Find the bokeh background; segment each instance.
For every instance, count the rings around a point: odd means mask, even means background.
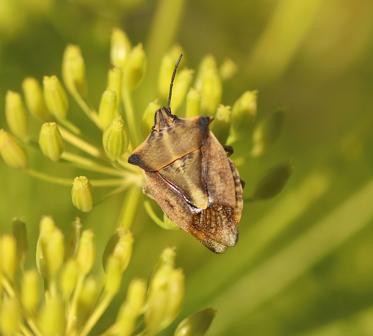
[[[91,103],[97,104],[103,89],[109,62],[109,47],[111,28],[117,26],[125,30],[134,43],[143,42],[151,62],[156,63],[175,41],[183,46],[189,66],[196,67],[204,54],[211,53],[220,61],[228,57],[235,61],[239,70],[233,81],[224,86],[224,104],[231,104],[245,89],[259,90],[259,112],[262,117],[280,108],[286,112],[286,122],[280,139],[266,157],[250,160],[241,172],[249,190],[256,179],[273,164],[289,158],[294,166],[294,173],[284,191],[271,201],[247,204],[241,225],[239,244],[224,255],[214,255],[193,239],[182,232],[161,230],[140,209],[133,226],[135,237],[134,258],[123,282],[132,277],[149,275],[160,251],[166,246],[177,246],[178,265],[184,268],[187,279],[187,297],[181,316],[208,306],[213,307],[219,312],[208,335],[359,335],[373,335],[373,156],[371,148],[373,144],[372,122],[373,104],[373,3],[369,0],[181,0],[0,0],[0,106],[4,106],[5,90],[19,90],[23,78],[30,75],[40,78],[47,74],[59,74],[63,50],[68,43],[78,44],[82,48],[87,64]],[[19,171],[12,170],[0,164],[0,230],[7,231],[12,217],[23,217],[28,224],[33,244],[36,238],[40,216],[51,214],[62,229],[67,229],[75,216],[80,215],[71,205],[69,190],[34,180]],[[85,226],[93,228],[101,251],[114,230],[123,194],[95,207],[93,212],[82,217]],[[34,159],[33,166],[71,176],[77,173],[72,167],[57,168],[45,160]],[[157,72],[150,73],[143,84],[150,88],[157,85]],[[0,122],[4,126],[4,115],[0,112]]]

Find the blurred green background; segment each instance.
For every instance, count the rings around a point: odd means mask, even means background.
[[[248,189],[271,165],[288,158],[294,165],[294,174],[285,190],[273,200],[246,205],[240,228],[240,242],[224,255],[215,255],[183,232],[162,230],[140,211],[133,226],[135,237],[134,257],[124,282],[133,276],[148,276],[160,252],[166,246],[177,246],[178,263],[185,271],[187,279],[187,297],[181,316],[208,306],[216,307],[218,314],[208,335],[373,335],[373,155],[371,149],[373,142],[372,124],[373,61],[373,2],[369,0],[197,0],[106,0],[0,0],[0,106],[4,106],[5,90],[19,90],[23,78],[30,75],[40,78],[47,74],[59,74],[63,50],[68,43],[78,44],[82,48],[87,65],[91,103],[96,105],[104,88],[109,61],[109,42],[112,27],[118,26],[124,29],[134,43],[142,42],[154,64],[173,43],[180,43],[186,51],[188,66],[196,68],[204,54],[211,53],[220,61],[228,57],[234,60],[239,70],[233,81],[225,85],[223,102],[230,105],[245,89],[259,90],[259,114],[264,116],[280,108],[286,112],[286,123],[280,140],[265,158],[253,159],[240,171]],[[40,216],[50,213],[64,230],[78,213],[71,205],[69,190],[34,180],[19,171],[12,170],[0,164],[0,230],[6,230],[14,216],[25,218],[35,243]],[[93,212],[82,217],[85,226],[93,228],[101,251],[114,230],[123,194],[97,206]],[[76,174],[72,167],[57,168],[45,160],[33,158],[33,166],[52,172],[63,172],[67,177]],[[158,73],[151,73],[153,65],[149,63],[150,73],[143,84],[156,90]],[[0,123],[4,126],[4,115],[0,113]]]

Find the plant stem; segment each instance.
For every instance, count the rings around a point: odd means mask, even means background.
[[[26,169],[26,172],[31,176],[40,180],[51,183],[63,186],[67,186],[71,187],[74,180],[66,178],[62,178],[45,174],[46,173],[39,172],[32,169]]]
[[[4,276],[2,279],[2,285],[5,290],[10,297],[15,297],[15,292],[13,288],[9,282]]]
[[[125,85],[123,88],[123,102],[125,110],[125,114],[127,119],[128,127],[130,134],[131,144],[135,146],[139,144],[139,124],[138,120],[135,119],[135,115],[132,98],[131,95],[129,88]]]
[[[81,109],[92,122],[100,129],[101,129],[100,123],[99,120],[97,113],[90,108],[87,103],[82,97],[75,89],[74,91],[70,91],[71,94]]]
[[[66,119],[61,119],[63,120],[58,120],[59,123],[68,129],[73,133],[77,135],[80,135],[81,133],[80,129],[71,122]]]
[[[6,278],[3,277],[2,280],[2,286],[10,297],[14,297],[18,302],[20,301],[18,296],[17,296],[15,291],[13,287]],[[40,336],[41,334],[32,317],[28,317],[26,320],[31,329],[36,336]],[[23,314],[26,316],[26,312],[24,310]],[[31,336],[33,335],[31,334],[30,334]]]
[[[34,318],[28,318],[27,321],[28,324],[33,333],[37,336],[42,336],[41,332],[39,330],[34,320],[32,319]]]
[[[78,279],[77,282],[71,302],[68,310],[67,321],[67,335],[70,335],[70,333],[75,323],[77,306],[78,302],[79,296],[83,287],[83,283],[85,278],[85,274],[81,274]]]
[[[92,160],[88,159],[76,154],[68,152],[64,152],[62,155],[62,159],[71,162],[84,169],[100,173],[107,174],[115,176],[123,177],[125,174],[121,172],[116,169],[112,168],[99,164]]]
[[[125,196],[120,214],[118,223],[118,227],[123,227],[121,228],[129,229],[131,226],[134,220],[135,216],[137,212],[139,202],[141,194],[141,190],[137,185],[133,185]]]
[[[53,183],[59,185],[72,187],[73,180],[72,179],[62,178],[54,176],[49,175],[41,172],[36,171],[32,169],[26,169],[26,172],[31,176],[47,182]],[[119,186],[123,184],[123,180],[121,179],[103,179],[101,180],[90,180],[91,185],[94,187],[108,187]]]
[[[26,326],[22,324],[20,328],[21,331],[24,336],[33,336],[33,333],[32,335],[31,331],[28,330]]]
[[[96,324],[103,314],[108,307],[113,298],[113,294],[105,293],[102,300],[100,302],[96,308],[90,316],[88,320],[84,326],[80,334],[80,336],[86,336]]]
[[[60,126],[60,131],[62,136],[67,142],[83,151],[92,156],[96,158],[102,159],[106,159],[102,153],[98,148],[83,140],[79,137],[73,134],[64,128]]]

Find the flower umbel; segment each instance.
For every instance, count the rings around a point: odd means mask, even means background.
[[[100,277],[92,270],[95,262],[96,247],[93,232],[89,230],[83,230],[80,238],[76,239],[73,254],[68,254],[69,242],[50,217],[44,217],[40,223],[40,232],[37,248],[37,266],[24,271],[19,252],[25,248],[15,234],[0,235],[0,247],[2,259],[0,278],[1,280],[0,305],[1,318],[0,333],[5,336],[21,335],[28,336],[32,335],[85,336],[90,334],[112,302],[119,294],[123,274],[129,265],[131,258],[133,239],[131,231],[120,229],[107,244],[104,255],[104,278]],[[159,266],[147,285],[147,281],[140,279],[133,279],[128,286],[127,295],[117,313],[111,320],[111,324],[101,336],[115,335],[122,336],[138,334],[156,335],[176,319],[184,297],[184,277],[181,270],[174,266],[175,250],[167,247],[161,255]],[[201,336],[205,333],[212,317],[208,317],[209,321],[201,322],[202,316],[186,319],[177,329],[184,330],[187,323]],[[144,314],[145,325],[138,319]],[[73,225],[71,234],[75,235],[77,231]]]
[[[167,102],[171,77],[176,62],[182,50],[180,46],[174,46],[164,56],[160,63],[159,76],[154,82],[158,90],[151,101],[134,102],[133,97],[134,93],[142,90],[142,79],[146,73],[147,56],[141,43],[133,47],[126,33],[117,28],[112,31],[110,60],[112,66],[108,71],[108,79],[97,107],[93,107],[87,100],[89,85],[87,81],[85,61],[81,49],[74,45],[67,45],[62,62],[62,82],[57,75],[45,76],[42,87],[36,78],[26,78],[22,84],[25,104],[21,94],[9,91],[6,98],[6,119],[10,132],[0,129],[0,155],[8,166],[22,168],[30,175],[45,181],[72,188],[72,204],[82,212],[90,212],[96,204],[114,194],[127,190],[129,195],[137,195],[136,197],[125,198],[120,226],[129,227],[140,204],[140,198],[135,190],[143,185],[143,176],[141,171],[127,162],[130,152],[145,138],[153,124],[155,111]],[[235,155],[231,158],[237,166],[264,154],[279,136],[283,117],[280,111],[257,122],[257,91],[247,90],[234,101],[225,103],[224,87],[236,72],[236,66],[230,58],[219,64],[213,55],[207,55],[202,59],[197,72],[189,68],[181,68],[175,79],[171,108],[178,116],[187,118],[199,115],[209,115],[215,119],[210,126],[222,145],[235,146]],[[33,148],[38,141],[42,155],[61,164],[72,164],[81,170],[78,178],[56,176],[34,169],[28,164],[27,155],[28,148]],[[88,141],[81,127],[73,121],[70,100],[74,100],[84,114],[92,124],[93,131],[97,136],[97,128],[101,137],[95,141]],[[153,210],[151,203],[147,201],[145,209],[150,217],[164,228],[174,228]],[[32,121],[27,112],[37,120],[36,127],[29,127]],[[253,195],[244,195],[248,199],[254,200]],[[40,128],[37,134],[28,131]],[[262,181],[262,185],[271,185]],[[45,123],[40,127],[40,120]],[[98,173],[103,178],[96,178]],[[86,123],[83,130],[87,131]]]

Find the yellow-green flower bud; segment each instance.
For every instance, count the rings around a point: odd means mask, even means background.
[[[65,317],[65,309],[63,301],[57,294],[55,295],[49,296],[46,300],[45,304],[42,309],[39,318],[39,326],[41,330],[43,336],[61,336],[65,335],[65,324],[66,326]]]
[[[4,336],[11,336],[18,335],[21,325],[21,318],[22,320],[21,310],[17,301],[15,298],[10,298],[6,297],[1,303],[0,310],[0,334]]]
[[[237,71],[237,67],[235,63],[230,59],[226,59],[220,67],[219,71],[220,73],[221,78],[224,80],[228,80],[232,78],[236,73]]]
[[[85,63],[79,47],[74,45],[70,45],[66,47],[63,58],[62,69],[62,73],[64,82],[67,88],[71,92],[76,92],[83,96],[86,92],[86,84]]]
[[[2,275],[6,277],[10,281],[14,280],[17,267],[17,249],[16,242],[15,238],[11,235],[5,235],[1,237],[0,245],[1,251],[0,256],[1,254],[1,267]]]
[[[207,308],[190,316],[182,321],[181,321],[176,330],[174,336],[201,336],[205,335],[209,328],[215,316],[216,311],[210,308]]]
[[[101,128],[105,130],[113,121],[115,117],[116,117],[118,113],[118,108],[117,110],[118,104],[117,97],[115,91],[111,90],[105,90],[103,94],[100,102],[99,111],[99,117]]]
[[[98,297],[101,290],[101,286],[99,286],[98,282],[92,277],[90,276],[84,281],[81,292],[78,299],[77,320],[78,325],[85,321],[89,313],[91,313],[94,306],[97,302]]]
[[[79,271],[77,262],[73,259],[70,259],[63,267],[63,268],[60,279],[60,286],[63,298],[67,301],[68,301],[76,285]]]
[[[212,129],[214,133],[222,144],[225,144],[228,138],[230,132],[231,122],[231,113],[232,115],[231,108],[228,106],[220,105],[218,108],[214,118],[214,120],[212,124]]]
[[[196,84],[197,88],[200,92],[201,96],[201,107],[203,112],[209,115],[213,115],[221,101],[222,93],[222,85],[215,59],[211,56],[206,56],[202,62],[199,71]]]
[[[23,102],[20,94],[12,91],[8,91],[6,95],[5,102],[5,115],[7,123],[12,133],[22,140],[27,140],[28,136],[28,116]]]
[[[253,148],[251,154],[254,156],[258,156],[263,154],[268,148],[271,145],[276,141],[279,136],[281,132],[284,116],[282,112],[278,111],[261,121],[255,129],[253,133]]]
[[[130,231],[127,231],[123,229],[118,229],[116,233],[112,236],[105,248],[103,256],[103,260],[104,268],[107,269],[107,264],[110,256],[116,256],[120,260],[121,264],[121,272],[123,272],[127,267],[131,258],[132,253],[133,241],[133,237]]]
[[[115,68],[110,69],[108,73],[108,78],[107,89],[115,92],[116,96],[117,106],[117,110],[118,108],[119,102],[121,101],[122,97],[122,78],[123,76],[122,69],[118,67],[113,67]]]
[[[53,161],[58,161],[60,158],[64,150],[64,142],[62,136],[56,123],[54,122],[47,122],[42,125],[39,135],[39,145],[42,152],[48,158]]]
[[[51,119],[51,115],[48,110],[45,103],[41,87],[39,83],[36,79],[32,78],[27,78],[22,82],[23,91],[27,108],[34,117],[43,121],[47,121]]]
[[[154,123],[154,120],[155,112],[161,107],[157,100],[154,101],[149,103],[144,112],[143,115],[142,119],[145,126],[148,131],[153,125]]]
[[[15,137],[10,134],[4,130],[0,129],[0,153],[2,158],[7,165],[13,168],[25,168],[27,165],[27,156],[25,151],[18,142]]]
[[[134,331],[137,318],[141,313],[144,305],[146,289],[145,281],[138,279],[133,279],[129,285],[127,296],[125,303],[121,306],[116,322],[116,333],[122,336],[130,336]]]
[[[27,232],[26,225],[23,221],[19,219],[15,219],[12,223],[12,227],[13,235],[16,240],[17,250],[17,258],[21,267],[23,267],[28,247]]]
[[[188,69],[184,69],[176,76],[172,94],[171,106],[171,110],[174,112],[181,106],[183,102],[192,81],[193,75],[193,70]]]
[[[164,326],[167,326],[174,321],[174,320],[179,313],[184,299],[185,293],[185,277],[181,269],[176,269],[171,272],[169,282],[169,287],[168,291],[169,301],[165,316],[163,323]]]
[[[65,259],[69,259],[70,258],[75,257],[78,249],[82,230],[82,225],[81,221],[79,217],[77,217],[73,222],[73,224],[67,234],[65,241],[66,242],[65,247]]]
[[[242,139],[243,137],[247,136],[248,132],[252,126],[256,116],[257,110],[257,91],[247,91],[234,103],[232,111],[232,118],[231,133],[229,141],[230,144]]]
[[[125,65],[124,72],[125,85],[132,89],[137,87],[141,81],[144,75],[146,66],[146,57],[143,48],[142,44],[139,44],[132,49],[129,54]]]
[[[44,246],[43,248],[44,243],[53,232],[56,228],[55,224],[52,218],[47,216],[45,216],[41,219],[40,226],[40,231],[38,240],[36,248],[36,265],[39,273],[45,280],[47,277],[47,269],[46,262],[44,254]]]
[[[192,117],[199,116],[201,113],[201,98],[200,94],[196,89],[192,88],[188,92],[186,100],[186,114],[185,112],[186,117]]]
[[[111,39],[111,54],[110,52],[111,59],[111,63],[116,67],[121,67],[123,68],[127,59],[129,53],[131,49],[131,44],[125,32],[120,29],[116,28],[114,28],[112,32]]]
[[[174,249],[167,249],[162,253],[160,266],[154,275],[151,281],[149,291],[147,305],[147,309],[145,313],[145,320],[148,333],[156,333],[169,325],[174,320],[180,309],[184,296],[184,277],[182,271],[173,267],[175,255]]]
[[[174,46],[167,54],[163,56],[161,63],[160,69],[158,87],[159,85],[159,93],[163,99],[167,99],[169,92],[170,83],[171,79],[177,60],[182,53],[182,49],[178,46]]]
[[[28,314],[33,315],[37,311],[40,299],[40,285],[38,273],[34,270],[31,270],[24,273],[23,276],[21,286],[21,301],[23,306]]]
[[[143,280],[139,279],[133,279],[129,285],[128,290],[127,296],[126,303],[133,311],[140,313],[143,307],[145,302],[146,288],[146,284]]]
[[[93,197],[90,183],[86,176],[79,176],[74,179],[71,193],[73,205],[78,209],[83,212],[90,212],[93,207]]]
[[[42,243],[43,253],[45,259],[45,263],[49,280],[54,279],[61,267],[63,263],[64,259],[64,237],[61,231],[56,228],[46,237],[44,238]]]
[[[56,225],[52,217],[48,216],[43,216],[40,222],[40,231],[39,238],[42,239],[50,234],[56,229]]]
[[[115,161],[121,157],[127,149],[128,145],[128,141],[123,120],[119,115],[113,121],[109,127],[104,131],[103,136],[103,147],[106,154],[110,160]]]
[[[91,270],[94,264],[96,251],[95,252],[94,237],[93,232],[89,230],[83,231],[78,250],[76,259],[79,267],[78,268],[80,273],[84,275],[88,274]]]
[[[118,291],[120,287],[122,276],[121,263],[122,263],[119,257],[112,255],[110,255],[107,261],[106,270],[105,289],[108,294],[114,296]]]
[[[56,76],[45,76],[43,81],[44,95],[45,101],[48,109],[53,116],[59,120],[65,120],[67,115],[69,106],[68,103],[68,99],[66,93],[59,80]]]

